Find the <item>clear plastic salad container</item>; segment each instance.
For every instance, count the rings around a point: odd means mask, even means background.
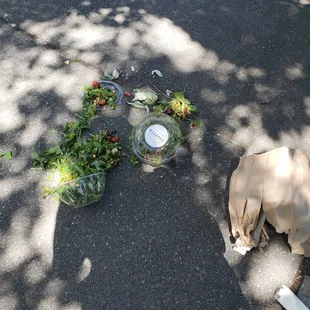
[[[117,104],[121,104],[123,98],[124,92],[123,94],[123,90],[120,85],[114,82],[105,80],[101,80],[97,81],[99,82],[101,87],[106,87],[111,89],[112,90],[116,91],[116,99],[115,103]]]
[[[135,155],[143,162],[155,166],[159,166],[171,160],[175,154],[183,140],[183,136],[179,126],[175,120],[166,114],[160,113],[150,113],[134,127],[132,134],[132,145]]]
[[[77,208],[92,204],[100,200],[102,197],[105,187],[105,173],[103,172],[93,174],[87,176],[72,180],[62,184],[58,187],[57,192],[60,200],[66,204],[72,207]]]

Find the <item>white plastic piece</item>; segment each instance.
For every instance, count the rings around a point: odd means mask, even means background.
[[[157,70],[152,70],[151,72],[152,76],[156,76],[156,75],[162,78],[163,77],[163,73],[162,75],[161,71]]]
[[[243,246],[239,246],[241,247],[234,246],[233,249],[234,250],[239,253],[243,255],[244,255],[249,251],[252,249],[249,247]]]
[[[280,285],[275,292],[275,297],[282,306],[287,310],[309,310],[309,308],[305,306],[302,302],[289,288],[284,285]]]

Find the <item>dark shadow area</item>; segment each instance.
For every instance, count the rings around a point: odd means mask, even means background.
[[[201,211],[193,199],[193,189],[191,183],[195,169],[192,165],[193,170],[188,176],[188,170],[182,169],[161,168],[147,174],[137,171],[126,172],[122,167],[109,176],[105,195],[103,201],[91,207],[78,210],[74,210],[62,205],[58,212],[54,243],[54,275],[70,283],[60,298],[64,304],[80,300],[83,309],[199,309],[250,309],[242,295],[237,280],[222,255],[225,249],[221,233],[214,220]],[[86,260],[90,263],[90,274],[78,284],[77,276]],[[180,194],[186,192],[185,196]]]

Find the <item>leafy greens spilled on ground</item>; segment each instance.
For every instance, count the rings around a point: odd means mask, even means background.
[[[116,95],[112,89],[105,87],[102,88],[98,82],[94,81],[92,86],[84,86],[84,92],[83,107],[81,111],[76,114],[76,121],[67,123],[63,129],[63,140],[56,143],[56,145],[43,151],[41,154],[36,153],[32,153],[33,167],[47,169],[53,172],[57,172],[59,176],[59,180],[58,184],[60,184],[92,174],[108,171],[119,163],[122,157],[122,148],[119,137],[109,130],[102,131],[96,134],[91,135],[86,139],[82,139],[83,132],[91,128],[91,121],[96,115],[98,105],[101,105],[100,100],[105,100],[106,104],[115,109]],[[56,192],[56,188],[44,187],[45,194],[51,194]]]
[[[0,153],[0,158],[3,157],[4,157],[9,160],[12,160],[13,158],[13,156],[12,151],[9,151],[5,152],[1,154]]]
[[[100,172],[106,172],[118,164],[122,157],[122,148],[119,142],[119,138],[108,131],[104,131],[90,136],[87,140],[78,139],[71,147],[66,147],[66,144],[57,144],[53,147],[46,150],[40,155],[37,152],[32,154],[34,168],[43,168],[51,170],[57,170],[60,174],[60,183],[61,183],[92,174]]]
[[[88,104],[92,103],[96,105],[103,106],[107,105],[114,109],[116,108],[116,100],[117,96],[115,90],[108,87],[101,87],[99,82],[95,81],[94,81],[92,85],[93,86],[85,86],[83,87],[84,97],[83,102],[84,104]]]
[[[168,114],[170,116],[176,120],[176,121],[181,122],[185,120],[190,121],[191,125],[194,121],[196,124],[196,126],[199,126],[199,122],[193,120],[193,116],[197,111],[198,113],[198,108],[194,105],[186,98],[182,92],[176,92],[172,94],[172,98],[170,100],[164,101],[160,101],[154,108],[154,112],[160,112]]]
[[[149,88],[143,89],[136,89],[134,93],[134,97],[131,102],[126,102],[134,108],[145,109],[149,112],[159,112],[164,113],[170,116],[175,119],[179,123],[186,120],[190,122],[190,126],[191,128],[200,126],[200,122],[195,120],[194,119],[194,114],[198,112],[198,108],[187,99],[182,92],[174,92],[171,97],[167,100],[157,100],[159,99],[157,95],[153,90]]]

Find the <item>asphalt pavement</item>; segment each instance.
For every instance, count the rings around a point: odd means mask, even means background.
[[[0,152],[13,150],[13,161],[0,159],[0,309],[59,309],[63,310],[140,309],[268,309],[273,299],[273,292],[280,284],[291,285],[301,260],[300,256],[291,254],[285,236],[273,233],[270,243],[262,253],[255,249],[244,257],[232,250],[228,224],[228,180],[238,157],[283,146],[304,149],[310,156],[310,85],[309,76],[310,36],[310,6],[308,1],[176,1],[67,1],[16,1],[2,0],[0,6],[0,99]],[[167,90],[182,91],[200,108],[199,116],[202,126],[189,131],[188,140],[173,161],[162,167],[154,169],[149,166],[131,167],[127,145],[131,129],[145,113],[123,103],[113,112],[106,110],[94,120],[92,131],[106,129],[117,130],[124,148],[124,158],[121,164],[107,175],[107,185],[103,200],[89,207],[74,210],[53,200],[43,198],[41,187],[42,172],[31,169],[31,153],[54,143],[60,136],[51,134],[52,129],[59,130],[81,108],[82,88],[115,67],[122,74],[117,81],[126,91],[143,85],[152,87],[163,97]],[[164,77],[152,77],[151,70],[159,69]]]

